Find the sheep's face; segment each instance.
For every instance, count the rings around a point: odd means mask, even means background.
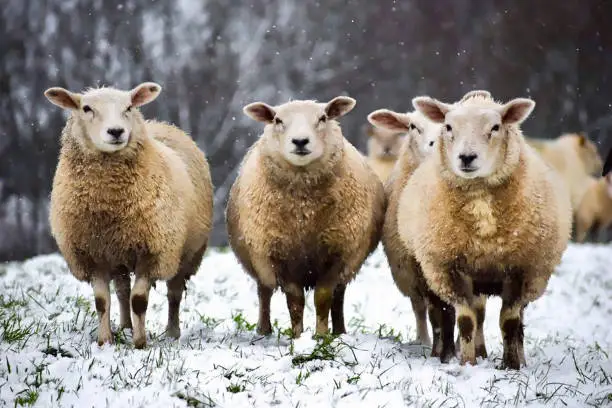
[[[602,159],[595,144],[591,141],[583,134],[576,134],[571,136],[575,139],[576,146],[580,159],[584,165],[586,170],[589,174],[594,175],[601,173],[603,165]]]
[[[512,126],[517,126],[525,120],[534,108],[535,103],[528,99],[517,98],[504,105],[497,104],[492,101],[484,104],[461,104],[449,105],[428,97],[418,97],[413,100],[415,108],[432,121],[442,124],[441,142],[439,147],[443,163],[457,176],[465,179],[486,178],[496,173],[499,168],[505,164],[505,156],[508,152],[507,145]]]
[[[404,139],[406,132],[404,131],[400,132],[392,131],[374,126],[368,128],[368,156],[382,160],[393,161],[397,159],[399,154],[401,145]]]
[[[418,112],[404,113],[399,113],[384,109],[382,109],[371,113],[368,117],[368,120],[375,128],[384,129],[388,132],[400,132],[407,137],[412,152],[420,162],[432,152],[439,137],[440,131],[440,125],[434,123]]]
[[[144,83],[129,91],[123,91],[111,88],[92,89],[82,94],[73,93],[61,88],[51,88],[44,93],[52,103],[72,111],[74,117],[84,130],[82,136],[86,140],[79,140],[85,147],[108,153],[120,151],[129,145],[132,134],[132,130],[142,122],[142,117],[137,108],[155,99],[159,94],[161,87],[154,83]]]
[[[347,97],[338,97],[326,104],[317,103],[313,101],[294,101],[275,107],[259,102],[248,105],[244,108],[244,112],[253,119],[267,124],[264,134],[270,150],[281,155],[284,160],[294,166],[303,167],[315,162],[328,155],[341,141],[341,133],[332,131],[333,126],[338,126],[334,120],[349,112],[355,106],[355,100]]]

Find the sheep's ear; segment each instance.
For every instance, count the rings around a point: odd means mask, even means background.
[[[489,91],[483,90],[474,90],[468,92],[463,96],[459,102],[459,103],[463,102],[468,99],[475,97],[480,97],[490,99],[492,99],[491,93]]]
[[[412,101],[414,108],[420,112],[429,119],[435,123],[444,123],[446,114],[451,110],[451,105],[441,102],[433,98],[426,96],[422,96],[420,97],[415,97]]]
[[[133,107],[139,107],[149,103],[156,99],[159,95],[162,89],[160,85],[152,82],[146,82],[137,86],[130,91],[131,99]]]
[[[367,118],[369,122],[373,125],[377,127],[394,131],[404,132],[410,129],[409,127],[411,122],[409,116],[405,114],[398,113],[385,109],[381,109],[373,112],[369,114]]]
[[[62,108],[67,109],[74,110],[79,109],[80,105],[81,95],[76,93],[73,93],[63,88],[59,87],[53,87],[46,90],[44,94],[49,101],[54,104]]]
[[[333,99],[327,103],[324,109],[325,113],[329,119],[336,119],[346,114],[352,110],[356,104],[356,100],[352,98],[344,96],[338,96]]]
[[[579,133],[577,134],[578,138],[579,146],[583,147],[586,145],[587,139],[584,133]]]
[[[517,98],[510,101],[504,105],[500,109],[500,113],[502,120],[502,124],[519,124],[523,122],[530,114],[533,110],[535,106],[535,102],[533,100],[525,98]]]
[[[276,115],[276,111],[270,106],[262,102],[256,102],[248,105],[243,108],[243,112],[248,116],[254,120],[257,121],[269,124],[272,123]]]

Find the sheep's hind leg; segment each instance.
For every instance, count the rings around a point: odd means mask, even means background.
[[[346,333],[344,318],[344,300],[346,288],[346,284],[339,284],[335,289],[333,295],[331,309],[332,326],[332,330],[333,334],[337,335]]]
[[[259,282],[258,281],[257,287],[259,302],[259,315],[257,327],[257,333],[260,335],[268,335],[272,333],[272,328],[270,318],[270,308],[271,298],[273,293],[273,289],[266,286]],[[289,306],[289,298],[287,298],[288,305],[290,311],[292,306]]]
[[[432,346],[432,342],[428,332],[427,321],[427,303],[424,297],[419,294],[414,294],[416,295],[410,297],[413,312],[415,316],[417,327],[417,339],[420,344],[427,346]]]
[[[122,267],[116,270],[114,277],[117,295],[120,307],[120,329],[132,329],[132,325],[130,305],[130,276],[129,272],[126,268]]]
[[[96,273],[92,279],[92,284],[95,300],[95,305],[99,320],[98,336],[97,341],[100,346],[106,343],[113,343],[113,336],[111,331],[110,316],[111,297],[110,294],[110,277],[108,274]]]
[[[166,336],[177,340],[180,336],[180,323],[179,316],[180,306],[186,283],[186,281],[182,273],[169,280],[167,282],[168,318],[166,330]]]

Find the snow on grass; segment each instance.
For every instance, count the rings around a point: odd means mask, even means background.
[[[0,266],[0,403],[7,406],[100,407],[286,407],[440,407],[567,406],[571,407],[612,405],[612,247],[571,245],[543,297],[527,309],[525,346],[528,366],[520,371],[496,370],[501,360],[501,341],[498,327],[499,299],[489,300],[485,330],[490,357],[474,366],[460,366],[456,359],[446,366],[427,356],[430,350],[409,343],[416,333],[409,300],[401,296],[394,285],[381,249],[372,255],[347,292],[345,314],[349,333],[338,338],[312,339],[315,318],[311,292],[307,298],[304,335],[294,342],[288,338],[289,318],[284,298],[279,292],[271,300],[275,334],[265,339],[255,334],[257,299],[254,282],[243,273],[230,252],[214,250],[207,255],[198,274],[190,281],[181,312],[182,338],[177,342],[164,338],[167,309],[164,283],[152,290],[147,317],[149,348],[134,351],[130,331],[116,333],[116,343],[99,348],[95,342],[97,326],[91,287],[73,279],[60,255],[40,256],[24,263]],[[116,329],[119,320],[117,299],[113,294],[112,319]]]

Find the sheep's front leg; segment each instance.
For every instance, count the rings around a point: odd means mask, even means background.
[[[149,293],[151,286],[151,280],[148,274],[137,268],[135,281],[131,293],[132,318],[134,326],[133,329],[133,340],[135,348],[140,349],[146,347],[146,333],[145,324]]]
[[[120,329],[131,329],[132,327],[130,304],[130,294],[131,292],[130,283],[131,285],[129,271],[125,268],[120,268],[116,271],[114,280],[115,282],[117,295],[120,307]]]
[[[106,343],[113,343],[113,338],[111,329],[110,316],[111,297],[110,296],[110,276],[106,273],[101,273],[97,272],[92,278],[92,285],[94,293],[95,305],[99,320],[98,337],[97,341],[100,346]]]
[[[504,283],[502,291],[502,305],[499,321],[503,339],[503,359],[502,363],[504,368],[516,369],[520,369],[521,363],[525,361],[523,346],[523,324],[522,319],[524,306],[520,302],[523,285],[523,281],[520,276],[515,275],[508,278]]]
[[[486,295],[481,295],[474,299],[474,310],[476,317],[477,329],[476,327],[475,348],[476,357],[487,358],[488,354],[486,348],[483,329],[486,311]]]
[[[456,351],[453,337],[454,337],[455,312],[454,308],[432,293],[428,294],[429,313],[434,335],[434,342],[432,348],[432,357],[439,357],[442,363],[448,363],[455,355]]]
[[[455,307],[457,314],[457,323],[459,331],[461,355],[461,364],[471,363],[472,365],[476,365],[475,340],[475,334],[477,322],[476,315],[469,304],[462,303],[460,304],[456,304]]]
[[[305,302],[304,289],[295,284],[288,284],[283,289],[286,295],[287,305],[289,310],[292,326],[293,338],[299,338],[303,331],[303,315]]]

